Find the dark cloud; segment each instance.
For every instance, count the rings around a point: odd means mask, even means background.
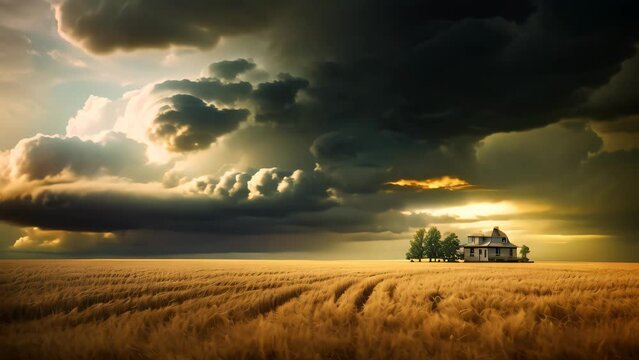
[[[102,5],[66,0],[58,5],[61,30],[94,51],[109,51],[116,48],[158,47],[170,45],[213,46],[220,35],[247,34],[265,38],[270,46],[270,57],[302,74],[310,83],[308,90],[312,101],[303,109],[294,103],[295,92],[308,86],[300,79],[291,79],[265,84],[254,92],[258,121],[276,121],[299,122],[301,118],[328,133],[350,123],[405,133],[418,138],[437,140],[464,135],[479,138],[494,132],[523,130],[546,125],[563,116],[576,114],[593,90],[605,84],[620,70],[621,63],[633,55],[639,35],[639,27],[633,16],[639,5],[626,1],[558,1],[546,0],[513,2],[496,0],[480,3],[458,0],[445,4],[435,1],[409,1],[398,4],[381,1],[271,2],[267,5],[260,2],[246,1],[232,3],[198,2],[180,8],[166,2],[135,2],[117,1]],[[241,60],[217,63],[218,68],[230,68],[229,77],[247,63]]]
[[[399,4],[393,4],[382,1],[352,1],[347,4],[336,0],[322,2],[277,0],[266,3],[254,0],[231,2],[197,0],[190,2],[188,6],[177,6],[169,0],[149,1],[139,1],[121,0],[105,3],[74,0],[54,0],[59,27],[62,32],[92,52],[103,53],[119,49],[128,50],[151,47],[162,48],[174,45],[208,48],[216,45],[220,37],[260,32],[265,29],[277,27],[290,31],[292,25],[303,21],[311,31],[323,30],[329,33],[341,32],[342,38],[351,40],[363,34],[342,32],[347,28],[369,31],[374,21],[387,18],[385,23],[378,23],[379,27],[392,28],[403,18],[410,21],[420,18],[442,21],[454,21],[469,17],[488,18],[497,16],[522,22],[535,8],[529,1],[514,2],[503,0],[484,1],[481,5],[469,0],[455,0],[443,4],[437,1],[410,1]],[[363,38],[357,41],[376,41]]]
[[[544,183],[560,184],[567,176],[572,177],[584,163],[589,160],[589,156],[601,150],[603,143],[597,134],[587,127],[584,122],[564,122],[539,129],[518,133],[507,133],[491,135],[478,146],[478,167],[480,181],[488,186],[496,187],[539,184]]]
[[[224,104],[233,104],[239,101],[247,99],[250,95],[252,91],[252,87],[250,83],[246,82],[226,83],[221,83],[218,79],[208,78],[204,78],[194,81],[186,79],[180,80],[168,80],[158,84],[154,88],[155,92],[170,91],[191,95],[207,101],[215,101]]]
[[[124,134],[111,132],[102,137],[99,141],[83,140],[76,137],[49,136],[41,134],[31,138],[21,140],[11,152],[9,163],[9,173],[14,178],[25,177],[29,180],[36,180],[59,175],[66,171],[73,175],[84,177],[107,175],[127,177],[139,181],[145,181],[161,174],[163,167],[148,164],[146,156],[146,145],[139,143],[134,140],[127,138]]]
[[[201,48],[211,48],[217,44],[221,36],[245,34],[261,29],[268,25],[282,9],[288,1],[271,1],[267,3],[251,0],[229,2],[197,0],[189,2],[188,6],[178,5],[171,1],[152,1],[147,0],[137,1],[121,0],[104,2],[98,1],[88,2],[81,0],[55,0],[55,4],[58,23],[60,31],[94,53],[106,53],[118,50],[132,50],[142,48],[164,48],[174,45],[183,45]]]
[[[578,4],[573,2],[539,1],[534,6],[520,1],[521,7],[507,11],[498,6],[488,6],[480,10],[477,5],[441,7],[429,2],[408,2],[396,5],[367,2],[367,9],[358,8],[362,3],[353,2],[340,8],[338,13],[317,11],[310,21],[287,17],[288,25],[277,28],[272,40],[279,60],[292,67],[308,62],[302,75],[311,82],[306,92],[310,98],[307,110],[300,112],[308,123],[323,127],[324,132],[356,125],[408,134],[415,138],[439,141],[461,136],[479,138],[495,132],[523,130],[547,125],[562,117],[575,115],[594,90],[608,82],[620,69],[622,62],[634,54],[639,30],[629,13],[637,11],[634,3],[594,1]],[[358,14],[352,22],[344,20],[351,14]],[[300,30],[287,33],[288,27]]]
[[[194,179],[177,189],[167,190],[155,185],[137,185],[129,183],[91,182],[77,181],[73,183],[31,183],[18,190],[3,193],[0,202],[0,219],[19,225],[37,226],[44,229],[102,232],[137,229],[154,229],[170,231],[236,233],[258,234],[262,232],[275,232],[296,225],[286,220],[288,215],[297,212],[316,212],[335,205],[328,193],[320,174],[306,172],[299,170],[290,172],[272,168],[243,173],[231,172],[218,179],[207,177]]]
[[[200,99],[190,95],[180,94],[170,97],[171,104],[163,107],[155,119],[149,131],[149,137],[153,140],[162,144],[170,151],[182,152],[206,149],[219,137],[236,129],[241,121],[245,120],[250,113],[245,109],[218,109],[213,105],[208,105]]]
[[[255,68],[256,64],[253,62],[246,59],[241,58],[234,60],[226,60],[210,64],[209,69],[210,74],[226,80],[233,80],[240,74],[246,72]]]
[[[333,185],[339,189],[350,192],[377,192],[384,183],[393,177],[393,167],[400,164],[393,164],[393,160],[404,147],[397,135],[391,133],[373,134],[364,130],[354,132],[332,132],[322,135],[315,139],[310,149],[322,171],[333,181]],[[385,146],[379,146],[382,142]]]
[[[340,190],[348,192],[375,192],[385,188],[385,183],[399,179],[422,179],[445,176],[454,176],[466,179],[474,174],[476,160],[474,142],[465,138],[450,139],[446,141],[437,142],[415,139],[409,135],[387,130],[373,131],[364,128],[352,127],[323,134],[314,139],[310,149],[315,161],[325,174],[334,181],[332,185]]]
[[[582,105],[578,111],[578,115],[596,118],[604,120],[608,120],[639,113],[639,95],[636,90],[637,82],[639,78],[639,53],[621,64],[621,70],[610,79],[608,83],[603,86],[592,93],[588,102]]]
[[[252,99],[256,109],[256,121],[263,121],[285,122],[290,121],[297,115],[296,98],[299,91],[306,88],[309,84],[307,80],[294,77],[288,74],[280,74],[278,80],[272,82],[260,83],[254,91],[252,95]]]
[[[329,160],[338,161],[344,159],[350,159],[354,158],[363,150],[363,146],[357,142],[357,135],[353,134],[345,134],[337,132],[330,132],[319,137],[314,141],[310,148],[311,153],[320,160]]]

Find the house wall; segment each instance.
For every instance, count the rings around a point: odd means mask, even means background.
[[[489,238],[490,237],[480,236],[468,236],[467,239],[467,244],[471,244],[478,245],[488,240]]]
[[[470,256],[470,248],[464,248],[464,261],[472,262],[473,261],[488,261],[488,257],[484,256],[483,252],[486,250],[482,248],[475,248],[474,249],[474,256]],[[481,249],[482,253],[482,255],[480,258],[479,251]]]
[[[475,250],[476,252],[480,252],[477,250],[481,250],[481,255],[479,255],[479,261],[485,262],[489,260],[487,255],[486,253],[487,249],[485,248],[480,248]]]
[[[470,248],[464,248],[464,261],[479,261],[477,249],[475,249],[474,254],[475,255],[471,257],[470,252]]]
[[[507,260],[515,260],[517,257],[517,251],[515,248],[513,251],[513,255],[511,258],[509,248],[501,248],[501,255],[499,256],[496,255],[496,248],[478,248],[474,248],[474,256],[470,256],[470,248],[465,247],[464,250],[464,261],[472,262],[475,261],[484,261]],[[483,256],[483,251],[488,251],[488,256]],[[482,257],[479,256],[479,250],[482,249]]]
[[[501,260],[513,260],[517,258],[517,253],[516,249],[513,249],[513,255],[511,258],[510,253],[510,248],[501,248],[501,252],[500,256],[497,256],[496,252],[497,248],[488,248],[488,260],[490,261]]]

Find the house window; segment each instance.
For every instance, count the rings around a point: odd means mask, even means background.
[[[506,243],[506,238],[502,238],[502,243]]]
[[[500,251],[501,249],[500,248],[496,248],[496,256],[500,256]]]
[[[470,256],[474,256],[474,248],[470,248]]]
[[[479,256],[483,255],[482,254],[482,249],[479,249]]]
[[[510,257],[513,257],[513,249],[510,249]]]

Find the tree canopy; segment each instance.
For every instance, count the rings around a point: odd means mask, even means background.
[[[409,260],[416,259],[421,262],[422,258],[428,258],[430,262],[434,259],[443,259],[447,261],[451,261],[457,259],[457,254],[460,244],[458,237],[455,233],[451,233],[446,236],[444,240],[441,240],[441,232],[435,227],[431,227],[427,231],[423,228],[417,230],[410,242],[410,246],[405,258]]]
[[[527,256],[530,252],[530,250],[528,246],[524,245],[522,245],[520,252],[521,255],[523,260],[528,260]]]
[[[422,228],[417,230],[413,238],[410,242],[410,246],[408,251],[406,254],[406,258],[409,260],[414,259],[418,259],[421,263],[422,257],[424,259],[426,246],[425,241],[425,229]]]
[[[442,258],[448,261],[455,260],[457,259],[457,252],[459,248],[460,244],[458,237],[455,233],[449,233],[441,243],[441,258]]]
[[[425,254],[429,261],[432,261],[432,259],[437,259],[439,256],[441,248],[440,240],[441,238],[441,234],[439,230],[435,227],[430,227],[426,235],[426,249]]]

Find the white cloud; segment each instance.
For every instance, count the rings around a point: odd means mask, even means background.
[[[74,117],[69,119],[66,129],[66,135],[70,137],[75,136],[86,139],[96,135],[103,131],[111,130],[117,118],[117,104],[107,98],[91,95],[86,101],[82,109],[79,110]]]

